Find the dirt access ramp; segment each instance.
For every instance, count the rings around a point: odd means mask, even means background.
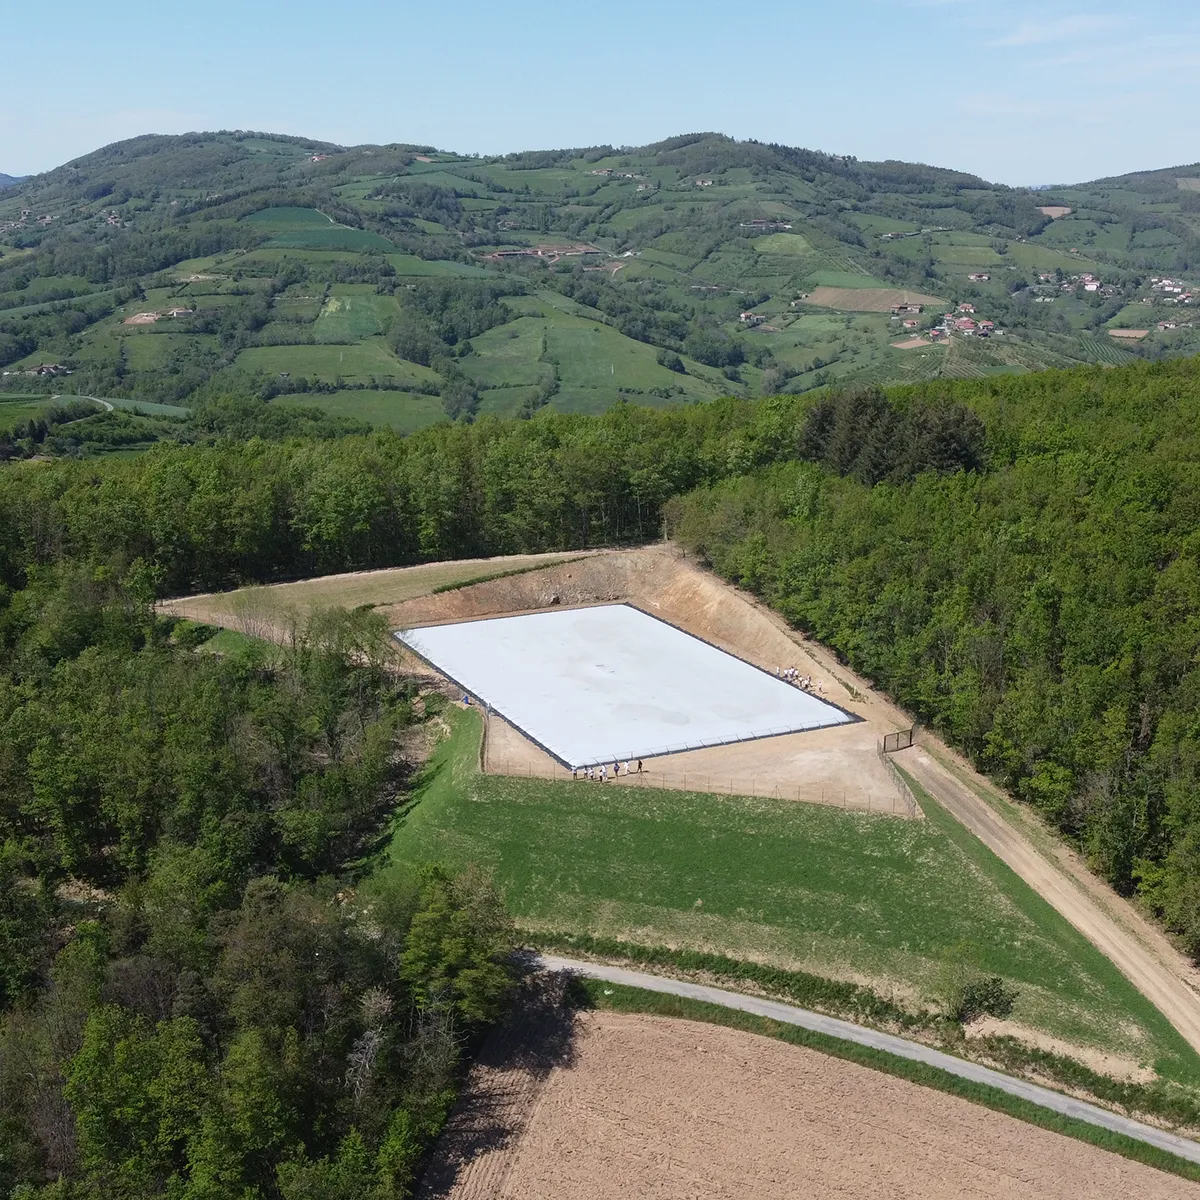
[[[669,545],[603,553],[535,572],[494,580],[380,609],[395,629],[605,603],[629,603],[767,671],[791,666],[812,679],[812,692],[861,718],[853,724],[701,749],[648,760],[644,774],[617,779],[622,784],[799,800],[900,816],[920,815],[877,751],[882,734],[906,727],[904,715],[845,677],[829,655],[789,628],[776,614],[697,566]],[[569,779],[570,771],[494,714],[488,722],[484,768],[495,773]],[[430,670],[413,657],[412,669]]]
[[[815,1051],[720,1026],[642,1015],[591,1012],[577,1015],[569,1042],[558,1039],[547,1055],[514,1057],[500,1040],[484,1049],[417,1195],[425,1200],[589,1200],[597,1194],[679,1200],[697,1197],[791,1200],[796,1196],[920,1200],[978,1197],[993,1200],[1128,1200],[1129,1196],[1177,1200],[1196,1196],[1196,1185],[966,1101]]]
[[[1116,894],[1091,872],[1081,858],[1029,811],[1019,806],[938,739],[923,733],[919,745],[893,756],[893,761],[909,774],[967,828],[1110,959],[1163,1014],[1194,1049],[1200,1052],[1200,972],[1133,904]]]
[[[303,617],[316,609],[332,607],[391,606],[416,596],[432,594],[436,589],[508,572],[530,570],[586,556],[593,552],[583,551],[575,553],[530,554],[440,562],[322,576],[291,582],[242,588],[227,592],[200,594],[160,602],[158,610],[178,617],[219,626],[269,640],[284,640],[292,616]]]

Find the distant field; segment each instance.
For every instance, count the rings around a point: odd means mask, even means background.
[[[471,377],[494,386],[536,385],[553,372],[551,365],[539,363],[548,321],[523,317],[492,329],[472,339],[473,354],[462,362],[462,367]]]
[[[388,239],[365,230],[339,225],[317,210],[297,207],[280,207],[261,210],[244,218],[244,222],[273,234],[268,244],[273,247],[360,252],[371,250],[394,251],[395,247]]]
[[[1188,1078],[1200,1071],[1200,1062],[1168,1023],[1103,955],[938,806],[923,796],[926,821],[903,821],[794,802],[478,774],[479,720],[473,712],[453,713],[453,736],[439,748],[415,804],[396,829],[391,852],[398,865],[440,860],[453,868],[473,861],[492,871],[510,910],[523,928],[697,949],[865,981],[884,991],[934,1002],[945,962],[965,952],[980,970],[996,972],[1021,989],[1014,1020],[1072,1042],[1159,1063],[1164,1073]]]
[[[275,207],[259,210],[243,218],[244,223],[272,231],[283,231],[334,226],[333,220],[315,209],[300,207]]]
[[[880,289],[889,287],[886,283],[863,274],[850,271],[829,269],[812,272],[804,278],[809,287],[827,287],[839,289]]]
[[[810,242],[802,235],[789,232],[778,232],[756,239],[753,243],[754,249],[760,253],[769,254],[798,256],[811,253],[813,249]]]
[[[286,372],[333,383],[339,377],[345,380],[367,382],[371,377],[437,383],[439,377],[427,368],[395,358],[382,339],[377,338],[352,345],[311,345],[252,347],[242,351],[236,361],[238,366],[250,370],[260,370],[276,374]]]
[[[808,295],[805,303],[821,307],[864,312],[888,312],[895,304],[909,303],[942,308],[947,303],[936,297],[916,292],[884,288],[844,288],[828,286],[819,286]]]
[[[137,414],[170,418],[184,420],[190,414],[190,409],[183,406],[162,404],[128,399],[104,397],[115,408]]]
[[[270,239],[269,246],[283,248],[300,248],[313,250],[362,252],[369,251],[393,252],[397,248],[390,240],[370,231],[337,226],[328,226],[323,228],[301,229],[280,233]]]
[[[313,327],[313,333],[318,342],[356,342],[385,332],[391,319],[399,309],[393,296],[374,294],[374,289],[351,292],[349,288],[334,288],[334,293],[325,303]]]
[[[17,424],[40,416],[48,406],[49,398],[45,396],[23,396],[0,393],[0,432],[8,432]]]
[[[388,253],[387,261],[394,267],[398,275],[419,277],[426,276],[484,276],[488,274],[484,269],[475,265],[451,261],[441,261],[425,260],[413,255],[394,253]]]
[[[649,394],[650,388],[682,389],[684,394],[710,398],[720,393],[707,379],[674,373],[657,364],[655,347],[623,336],[611,327],[559,313],[545,322],[546,358],[557,364],[561,385],[551,404],[564,411],[598,412],[616,400],[620,388],[640,390],[638,402],[651,405],[664,403],[666,399]]]
[[[440,397],[408,392],[365,389],[341,391],[333,394],[298,393],[276,396],[270,403],[284,407],[297,406],[316,408],[333,416],[353,418],[383,428],[391,428],[403,433],[409,433],[447,418]]]

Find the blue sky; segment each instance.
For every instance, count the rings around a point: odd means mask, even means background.
[[[955,167],[1010,184],[1069,182],[1200,159],[1200,126],[1191,97],[1200,59],[1200,7],[1192,0],[1060,3],[1055,0],[805,0],[786,6],[670,0],[449,2],[272,0],[126,1],[59,0],[51,7],[26,3],[5,5],[5,54],[0,122],[0,172],[41,171],[108,143],[141,133],[236,128],[302,134],[343,143],[403,141],[481,153],[604,143],[636,145],[686,131],[709,130],[872,158],[899,158]]]

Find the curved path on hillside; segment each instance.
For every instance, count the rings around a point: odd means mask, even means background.
[[[783,1003],[707,986],[607,965],[540,954],[540,962],[547,970],[568,971],[600,980],[732,1008],[926,1064],[972,1082],[989,1086],[1063,1115],[1136,1139],[1195,1163],[1200,1163],[1200,1143],[1144,1124],[1037,1085],[952,1056],[922,1044]]]
[[[917,746],[889,756],[1034,890],[1102,951],[1165,1016],[1192,1048],[1200,1054],[1200,971],[1131,901],[1119,895],[1090,870],[1084,860],[1057,835],[936,737],[922,730]],[[855,710],[882,730],[906,729],[914,720],[866,680],[838,661],[832,650],[793,631],[781,616],[751,597],[750,603],[838,681],[847,676],[855,686]]]
[[[947,810],[1103,952],[1164,1015],[1195,1050],[1200,1051],[1200,998],[1195,989],[1194,971],[1159,931],[1140,921],[1127,903],[1112,903],[1119,900],[1062,851],[1051,856],[1038,849],[1026,832],[1018,829],[924,745],[893,755],[894,761],[913,776]]]

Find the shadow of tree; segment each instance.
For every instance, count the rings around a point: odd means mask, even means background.
[[[457,1104],[433,1152],[416,1194],[422,1200],[447,1196],[468,1167],[488,1152],[517,1145],[542,1086],[555,1068],[570,1067],[575,1059],[575,1029],[578,1004],[571,973],[534,970],[531,962],[520,963],[521,975],[510,1014],[484,1043]]]

